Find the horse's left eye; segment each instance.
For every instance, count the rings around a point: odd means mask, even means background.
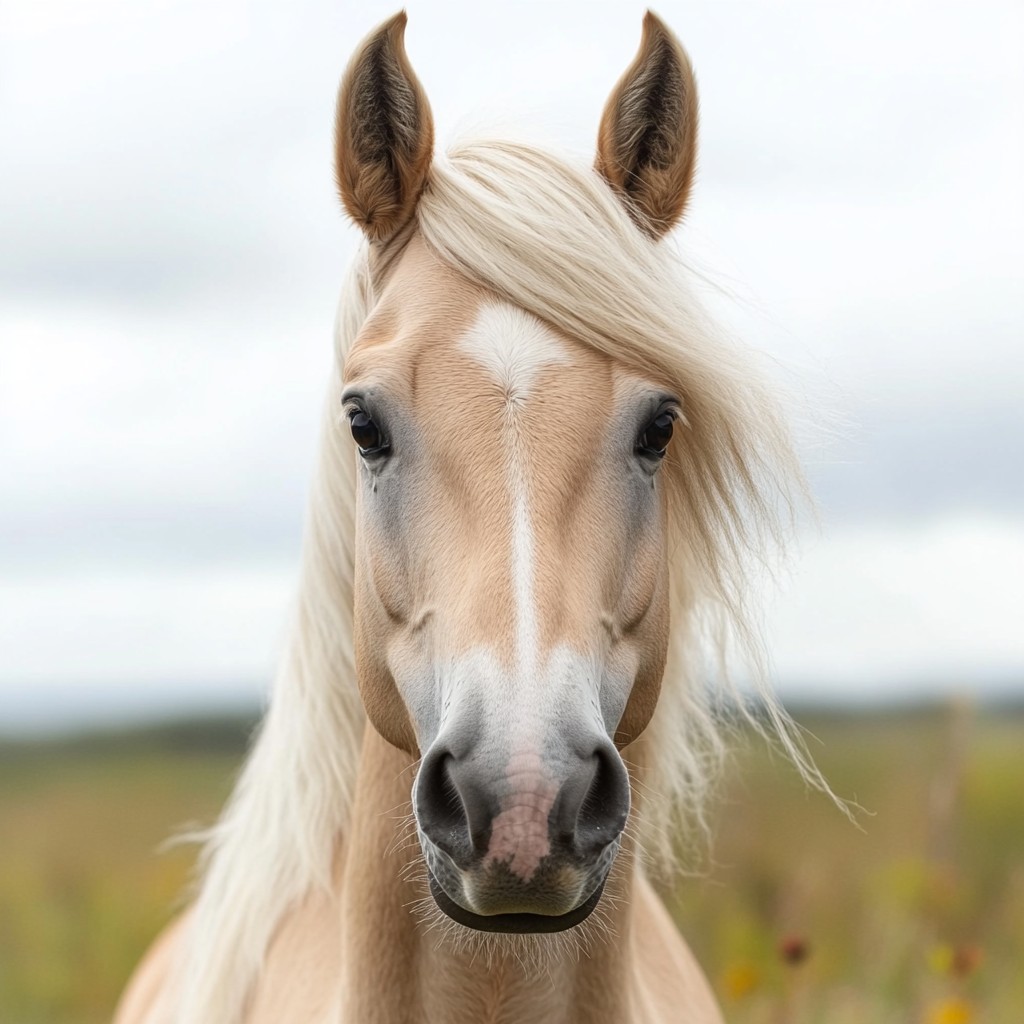
[[[380,455],[387,451],[389,446],[378,426],[370,416],[362,409],[355,409],[350,412],[349,416],[351,433],[360,450],[360,454],[366,457],[372,457]]]
[[[637,444],[637,451],[641,454],[661,459],[664,455],[673,433],[674,415],[670,412],[663,412],[650,422],[639,438]]]

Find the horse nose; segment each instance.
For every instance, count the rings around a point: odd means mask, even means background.
[[[552,835],[562,846],[570,846],[578,856],[588,858],[597,854],[618,837],[624,829],[630,806],[630,791],[628,775],[621,758],[610,740],[601,737],[586,757],[580,758],[580,762],[562,785],[552,812]]]
[[[415,806],[419,826],[430,840],[463,869],[487,855],[515,857],[518,851],[532,854],[542,849],[577,862],[592,860],[622,833],[630,807],[629,776],[611,740],[602,737],[589,744],[586,755],[574,754],[560,760],[560,782],[555,782],[537,757],[512,758],[504,773],[482,770],[480,757],[457,759],[445,745],[437,745],[424,757],[416,783]]]

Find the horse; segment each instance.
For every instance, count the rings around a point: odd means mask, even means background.
[[[698,95],[688,55],[664,22],[647,12],[639,50],[605,104],[592,165],[510,138],[468,137],[435,157],[431,108],[406,54],[404,11],[377,28],[358,47],[340,83],[335,127],[336,175],[342,205],[365,239],[343,287],[319,458],[309,506],[295,619],[268,710],[225,811],[205,837],[196,899],[150,948],[121,999],[116,1024],[480,1024],[712,1024],[723,1019],[711,985],[656,894],[652,878],[679,855],[678,835],[700,835],[703,805],[723,749],[722,703],[739,689],[715,669],[738,640],[756,662],[761,646],[748,609],[752,578],[785,533],[803,484],[777,394],[751,356],[702,313],[691,276],[665,237],[681,221],[691,192],[697,149]],[[765,682],[756,719],[769,722],[808,777],[814,769]]]

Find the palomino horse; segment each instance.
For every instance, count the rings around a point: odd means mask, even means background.
[[[593,169],[519,142],[473,139],[434,159],[431,111],[404,51],[405,14],[398,14],[363,41],[343,78],[337,107],[336,168],[342,202],[368,240],[343,293],[320,463],[311,504],[296,621],[269,712],[229,805],[207,840],[198,900],[154,945],[123,997],[118,1024],[481,1024],[703,1024],[722,1020],[708,983],[652,889],[644,865],[672,857],[680,807],[692,825],[720,747],[702,649],[714,652],[721,622],[740,623],[745,567],[777,530],[795,470],[785,428],[749,358],[719,337],[703,316],[663,236],[681,219],[696,161],[697,99],[689,59],[664,24],[647,14],[640,51],[606,103]],[[765,697],[787,744],[786,719]]]

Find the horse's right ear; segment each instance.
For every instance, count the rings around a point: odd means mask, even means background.
[[[410,221],[424,185],[433,152],[433,121],[427,98],[409,63],[403,44],[407,15],[402,10],[365,38],[349,63],[339,89],[335,127],[335,169],[338,188],[345,210],[371,241],[388,241]]]

